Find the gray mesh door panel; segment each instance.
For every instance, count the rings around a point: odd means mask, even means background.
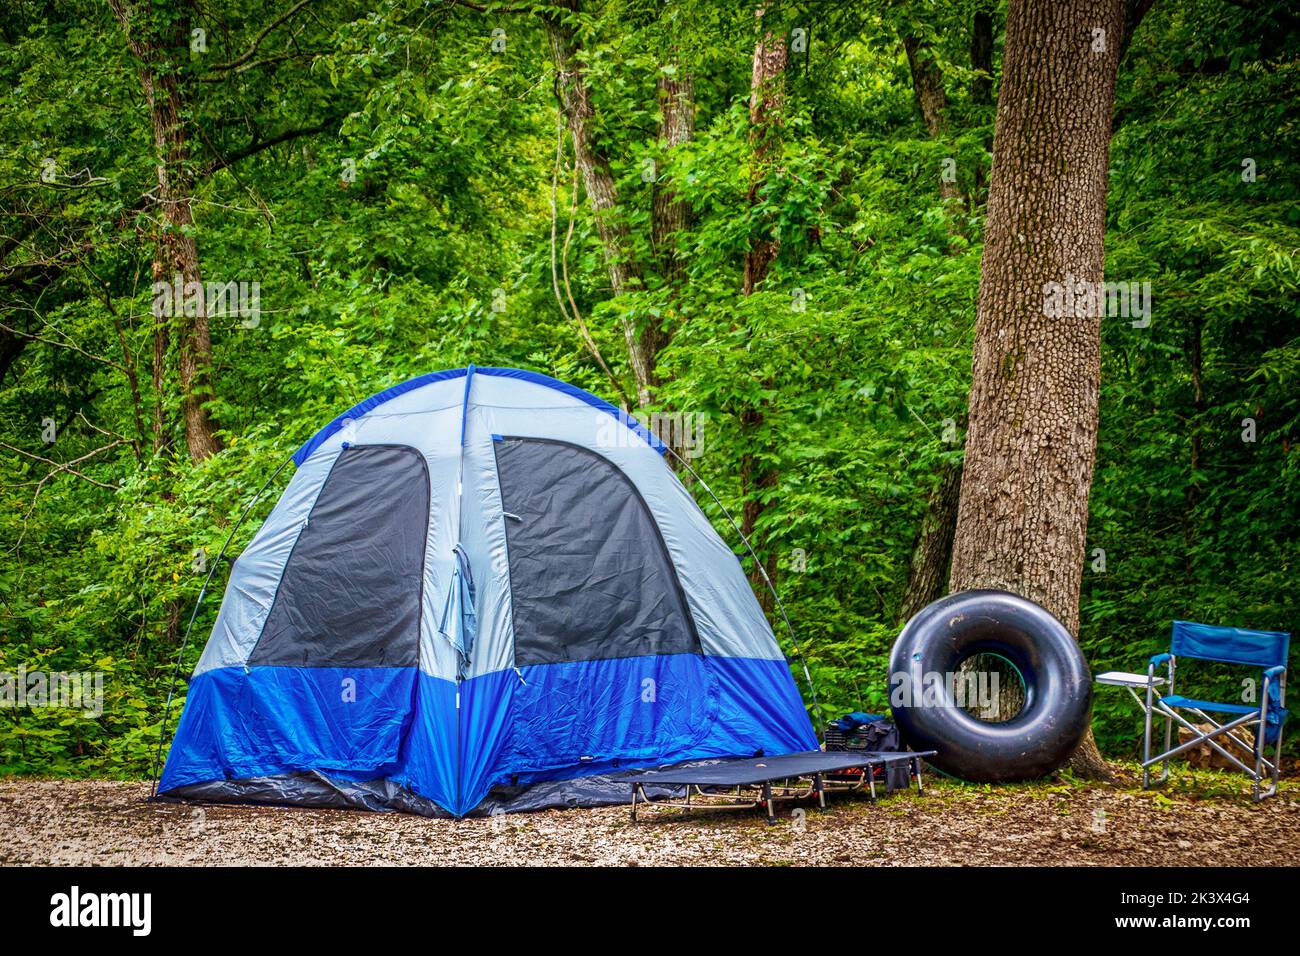
[[[678,580],[657,525],[633,483],[614,464],[590,450],[564,442],[530,438],[505,438],[494,442],[506,526],[517,665],[700,652],[700,644]]]
[[[268,620],[250,658],[249,665],[334,666],[413,666],[417,664],[423,564],[429,517],[430,491],[426,464],[422,454],[410,446],[376,445],[345,448],[336,460],[288,560]]]

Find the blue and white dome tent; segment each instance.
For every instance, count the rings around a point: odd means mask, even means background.
[[[575,782],[555,802],[602,802],[580,782],[627,769],[709,758],[808,751],[818,745],[790,670],[737,561],[666,462],[661,441],[617,408],[571,385],[525,370],[471,367],[420,376],[368,398],[320,430],[293,456],[298,470],[265,523],[234,564],[216,624],[197,665],[158,789],[162,797],[364,807],[462,816],[482,807],[495,784],[522,789],[555,780]]]

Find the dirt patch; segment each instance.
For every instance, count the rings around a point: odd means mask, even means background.
[[[1250,859],[1261,865],[1300,865],[1300,783],[1285,784],[1281,796],[1253,805],[1237,777],[1206,774],[1178,781],[1169,792],[1142,792],[1134,788],[1074,784],[974,787],[936,780],[924,796],[897,793],[873,805],[857,797],[837,797],[826,815],[808,808],[783,807],[781,824],[770,828],[759,813],[664,815],[633,825],[625,807],[560,811],[456,821],[386,813],[146,803],[147,783],[0,778],[0,863],[50,865],[359,865],[577,865],[648,866],[678,864],[729,865],[1227,865]]]

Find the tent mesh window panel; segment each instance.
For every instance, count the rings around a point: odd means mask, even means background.
[[[659,529],[635,486],[612,462],[585,448],[558,440],[507,437],[496,441],[496,459],[506,527],[517,666],[673,654],[700,654],[700,642],[678,579]]]
[[[265,625],[248,664],[325,667],[356,666],[391,667],[413,666],[417,664],[423,563],[429,516],[430,485],[425,458],[417,449],[403,445],[375,445],[344,448],[329,474],[288,560]]]

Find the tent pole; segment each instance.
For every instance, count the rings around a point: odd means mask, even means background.
[[[459,547],[463,520],[463,483],[467,430],[468,409],[475,367],[472,363],[467,366],[463,399],[457,479],[455,547]],[[457,663],[455,700],[456,710],[456,806],[460,806],[461,795],[462,741],[461,737],[460,690],[462,679],[462,663],[458,658]],[[461,621],[455,622],[452,626],[460,627],[463,621],[463,608],[461,608]],[[456,588],[460,586],[453,575],[452,583]],[[464,635],[460,637],[463,645]]]
[[[475,365],[471,364],[466,368],[465,385],[462,406],[462,416],[457,478],[457,494],[455,543],[460,544],[460,534],[463,518],[462,513],[463,481],[465,454],[467,435],[467,416],[473,378],[476,370]]]
[[[232,528],[219,553],[212,565],[198,595],[185,631],[172,676],[160,729],[151,784],[150,800],[154,799],[157,795],[162,750],[165,737],[167,723],[177,681],[190,635],[197,613],[208,587],[236,532],[263,493],[293,459],[291,455],[276,470],[261,487],[245,507]]]
[[[818,717],[819,722],[815,729],[818,739],[824,743],[824,730],[825,718],[819,702],[807,663],[783,604],[762,563],[748,539],[737,524],[730,512],[700,475],[691,467],[689,463],[668,444],[661,442],[665,450],[674,457],[705,490],[721,510],[744,544],[773,597],[790,637],[791,642],[802,667],[813,705]]]

